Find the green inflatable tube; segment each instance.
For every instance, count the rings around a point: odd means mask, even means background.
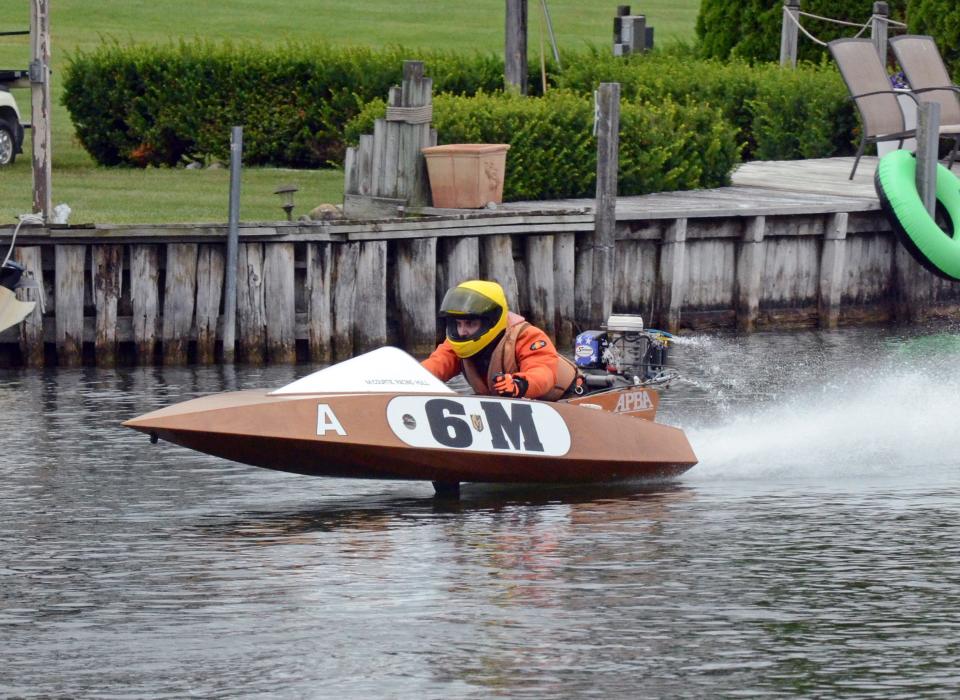
[[[880,158],[875,177],[875,187],[883,210],[901,242],[919,263],[938,276],[960,282],[960,183],[960,179],[942,165],[937,165],[936,197],[938,205],[950,220],[950,230],[945,232],[929,214],[921,201],[915,182],[916,160],[911,152],[897,149]]]

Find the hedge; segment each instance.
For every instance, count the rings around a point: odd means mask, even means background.
[[[504,189],[505,200],[593,197],[596,179],[596,140],[592,133],[594,113],[593,98],[568,91],[551,91],[544,97],[535,98],[498,94],[479,94],[473,97],[438,95],[434,102],[434,122],[440,143],[510,143]],[[620,115],[619,192],[624,195],[728,185],[729,175],[739,159],[734,127],[724,120],[717,109],[706,105],[681,106],[666,98],[658,104],[623,101]],[[362,133],[371,133],[374,119],[385,114],[385,102],[376,99],[346,127],[346,139],[355,144]]]
[[[696,26],[696,32],[702,54],[706,57],[723,59],[736,57],[749,61],[779,61],[783,6],[782,0],[701,0]],[[866,22],[872,14],[873,0],[801,0],[801,10],[811,14],[859,24]],[[809,17],[801,17],[800,22],[812,35],[825,42],[858,33],[856,28],[831,23]],[[801,33],[798,38],[798,58],[818,62],[827,55],[826,49],[813,42]],[[888,0],[891,19],[903,22],[907,14],[907,0]],[[956,0],[928,0],[948,4]]]
[[[955,83],[960,79],[960,4],[955,0],[910,0],[908,15],[910,32],[918,34],[929,34],[935,37],[937,45]]]
[[[253,46],[198,42],[164,46],[106,46],[71,56],[65,74],[64,101],[72,116],[78,138],[98,163],[105,165],[175,165],[190,160],[227,159],[229,152],[229,130],[233,124],[243,124],[246,163],[294,167],[322,167],[343,162],[343,126],[371,100],[385,97],[390,86],[400,83],[403,59],[415,57],[424,61],[437,93],[447,92],[463,96],[496,91],[502,82],[502,60],[492,55],[413,51],[397,47],[384,50],[294,45],[269,49]],[[698,116],[697,107],[709,107],[735,126],[743,156],[783,159],[840,155],[852,152],[853,109],[839,76],[831,65],[803,65],[795,71],[783,71],[774,65],[697,59],[689,48],[618,59],[604,49],[589,49],[566,57],[564,72],[550,70],[552,88],[589,96],[601,81],[620,81],[624,101],[659,105],[666,99]]]
[[[856,125],[855,111],[839,73],[832,64],[801,63],[795,70],[782,70],[778,64],[765,63],[751,65],[740,58],[724,61],[658,53],[617,59],[596,50],[574,62],[556,77],[557,86],[587,94],[600,82],[619,82],[625,99],[656,103],[664,97],[686,105],[707,104],[719,107],[725,117],[738,128],[738,142],[744,145],[743,159],[791,159],[847,155],[853,152],[852,133]]]
[[[268,50],[253,45],[213,44],[200,41],[162,46],[121,46],[115,43],[70,56],[65,70],[63,102],[71,115],[79,141],[100,165],[175,165],[187,160],[228,157],[230,125],[244,124],[245,161],[250,164],[301,167],[321,167],[342,161],[342,126],[372,98],[385,96],[390,86],[400,83],[403,59],[425,60],[436,91],[470,94],[479,90],[493,90],[502,86],[502,63],[492,56],[436,51],[412,51],[399,46],[381,50],[293,44]]]

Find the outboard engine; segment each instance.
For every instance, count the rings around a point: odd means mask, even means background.
[[[575,342],[574,355],[575,362],[583,374],[586,386],[596,388],[608,388],[632,385],[664,385],[676,378],[677,373],[665,368],[668,347],[672,334],[654,329],[645,329],[641,315],[618,314],[610,316],[602,330],[588,330],[578,335]]]

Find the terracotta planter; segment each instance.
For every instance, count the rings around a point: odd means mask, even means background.
[[[434,208],[481,208],[491,202],[498,203],[502,202],[506,155],[510,144],[451,144],[421,149],[426,160]]]

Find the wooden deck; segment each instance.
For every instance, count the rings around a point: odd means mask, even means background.
[[[732,176],[733,186],[715,189],[669,192],[617,198],[617,220],[695,218],[718,218],[736,216],[848,213],[879,211],[879,203],[874,189],[873,180],[877,157],[863,157],[853,182],[848,179],[854,158],[850,157],[791,161],[756,161],[741,165]],[[515,202],[502,205],[501,210],[521,212],[560,210],[592,211],[593,199],[566,199],[547,202]]]

